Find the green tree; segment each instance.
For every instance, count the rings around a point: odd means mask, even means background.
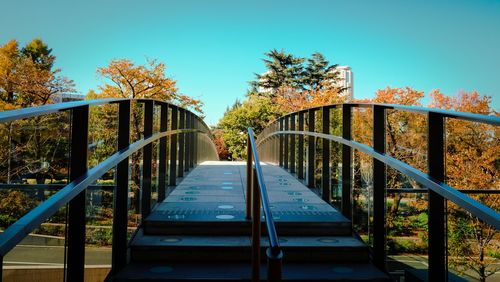
[[[0,47],[0,110],[9,110],[18,108],[43,105],[52,102],[53,95],[60,93],[72,93],[74,85],[72,81],[65,77],[60,75],[60,69],[53,69],[55,58],[51,53],[51,49],[40,39],[34,39],[23,48],[19,50],[19,45],[16,40],[12,40]],[[18,121],[15,126],[17,130],[13,130],[13,123],[3,123],[0,129],[6,138],[1,140],[4,149],[0,151],[2,155],[0,165],[6,171],[6,175],[0,175],[1,179],[9,182],[14,178],[27,174],[34,175],[39,182],[44,182],[44,178],[57,173],[61,168],[59,159],[64,157],[65,153],[60,150],[66,149],[61,143],[56,132],[61,130],[61,115],[51,115]]]
[[[198,100],[179,93],[176,87],[176,81],[166,76],[165,72],[166,68],[165,64],[156,60],[147,59],[146,64],[143,65],[137,64],[127,59],[118,59],[110,62],[109,66],[98,68],[97,71],[98,75],[105,79],[105,83],[99,87],[100,92],[90,91],[86,99],[106,98],[110,97],[129,98],[139,98],[154,99],[169,102],[183,107],[190,108],[202,114],[202,102]],[[110,108],[104,107],[98,109],[93,112],[94,117],[93,121],[91,138],[93,143],[102,145],[96,148],[92,161],[98,163],[111,153],[115,151],[115,147],[111,145],[116,143],[115,137],[108,136],[116,136],[108,133],[116,126],[109,126],[113,115],[117,114]],[[135,201],[134,205],[137,213],[139,213],[140,205],[141,166],[142,154],[143,152],[139,151],[131,156],[131,167],[132,165],[131,177],[133,184],[131,189],[134,193]],[[143,135],[143,129],[142,122],[143,110],[141,105],[134,103],[132,109],[131,131],[132,141],[140,140]]]
[[[7,227],[35,207],[35,201],[28,196],[24,193],[16,190],[10,190],[6,191],[0,191],[0,227],[6,228]]]
[[[279,51],[274,49],[265,54],[268,58],[263,60],[267,69],[267,71],[263,74],[256,74],[256,80],[250,84],[255,88],[261,88],[269,91],[269,93],[260,93],[269,96],[274,97],[279,88],[284,87],[290,87],[300,89],[303,87],[302,82],[303,66],[304,58],[296,57],[292,54],[288,54],[283,50]]]
[[[230,153],[233,160],[246,158],[246,148],[247,128],[251,126],[255,134],[259,134],[269,123],[283,114],[277,106],[272,101],[269,97],[265,97],[254,95],[250,95],[247,100],[241,103],[241,104],[237,101],[233,107],[226,111],[223,117],[219,122],[219,126],[223,131],[223,136],[224,142],[228,147]]]
[[[21,52],[24,56],[31,59],[35,63],[38,68],[45,70],[51,70],[53,66],[55,60],[55,56],[51,54],[52,50],[48,45],[38,38],[35,38],[24,47]]]
[[[339,81],[338,71],[335,69],[339,66],[336,64],[330,65],[328,60],[320,53],[316,52],[311,55],[311,58],[307,58],[307,64],[302,75],[302,82],[305,87],[310,90],[317,91],[323,90],[324,88],[328,88],[335,87],[335,83]],[[342,91],[345,89],[341,89]]]

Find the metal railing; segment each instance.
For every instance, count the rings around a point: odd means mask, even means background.
[[[111,169],[116,168],[115,176],[112,239],[112,274],[123,268],[127,261],[127,215],[129,176],[129,157],[142,149],[142,171],[141,204],[142,219],[151,212],[152,146],[154,141],[159,141],[158,164],[158,203],[165,198],[165,187],[176,185],[176,179],[200,162],[206,160],[218,160],[217,154],[209,128],[201,119],[191,112],[175,105],[160,101],[145,99],[100,99],[47,105],[38,107],[0,112],[0,122],[7,122],[40,116],[63,111],[71,111],[70,170],[69,183],[52,196],[33,209],[6,229],[0,236],[0,264],[3,269],[3,257],[18,244],[21,240],[62,207],[68,205],[67,259],[65,263],[67,267],[66,281],[84,281],[85,235],[85,190]],[[118,112],[117,151],[109,157],[92,168],[88,168],[89,106],[118,104]],[[133,101],[143,105],[143,137],[130,144],[131,105]],[[160,107],[160,127],[158,132],[153,132],[154,106]],[[167,139],[169,139],[170,154],[167,153]],[[169,173],[167,173],[167,164],[170,164]],[[3,277],[0,272],[0,282]]]
[[[500,214],[491,208],[473,199],[456,189],[445,184],[445,119],[450,118],[471,121],[496,126],[500,125],[500,117],[426,108],[398,105],[348,103],[332,105],[307,109],[285,115],[272,123],[259,135],[257,144],[264,161],[275,162],[301,179],[307,174],[306,184],[312,189],[316,186],[314,174],[316,169],[315,150],[315,140],[322,140],[321,181],[320,188],[323,199],[331,203],[330,166],[330,141],[341,143],[341,186],[341,213],[349,219],[352,219],[352,158],[353,148],[373,158],[373,257],[374,264],[381,269],[385,269],[386,250],[385,211],[385,199],[387,191],[387,168],[392,168],[410,177],[427,189],[429,210],[428,230],[428,251],[429,277],[438,281],[445,281],[447,277],[445,230],[445,201],[449,200],[497,230],[500,229]],[[423,172],[412,166],[391,156],[386,153],[386,132],[387,110],[396,110],[427,115],[427,161],[428,173]],[[373,110],[373,126],[372,133],[373,147],[352,140],[352,108],[365,108]],[[341,136],[330,135],[330,111],[335,108],[341,110]],[[315,132],[316,112],[321,112],[321,132]],[[307,160],[304,160],[304,153],[305,142],[307,142]],[[307,114],[307,129],[305,129],[305,118]],[[298,136],[298,144],[296,145],[296,136]],[[308,167],[303,167],[305,161]],[[298,153],[294,152],[297,147]]]
[[[267,260],[267,281],[281,281],[282,273],[282,263],[283,253],[279,245],[279,241],[271,211],[267,191],[256,145],[255,144],[255,138],[252,129],[248,127],[247,144],[247,194],[246,218],[252,221],[252,281],[256,282],[260,281],[261,247],[261,203],[264,216],[269,242],[269,247],[266,252]]]

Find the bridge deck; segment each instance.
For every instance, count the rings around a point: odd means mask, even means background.
[[[238,162],[208,161],[199,165],[184,178],[175,189],[152,213],[149,217],[150,220],[188,221],[245,221],[246,177],[246,162]],[[286,171],[279,167],[271,165],[262,165],[264,176],[268,191],[273,217],[278,222],[332,222],[350,224],[348,220],[304,185]]]

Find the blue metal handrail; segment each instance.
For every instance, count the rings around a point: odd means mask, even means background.
[[[36,117],[63,111],[71,111],[71,148],[69,178],[71,182],[9,227],[0,236],[0,265],[3,265],[3,257],[35,228],[56,212],[61,207],[68,204],[67,259],[65,263],[68,269],[66,279],[70,281],[83,281],[84,276],[85,216],[85,190],[95,181],[115,166],[116,182],[114,190],[112,268],[111,274],[115,274],[126,265],[127,233],[127,212],[129,168],[128,156],[142,149],[142,175],[144,180],[141,187],[140,205],[143,218],[151,212],[152,143],[159,140],[159,170],[158,181],[162,187],[166,185],[167,165],[168,161],[172,164],[169,169],[169,185],[176,185],[176,179],[199,162],[206,159],[218,159],[210,130],[203,120],[188,110],[166,102],[149,99],[100,99],[47,105],[36,107],[0,112],[0,122],[11,122],[22,119]],[[117,135],[118,151],[114,154],[91,169],[87,167],[88,158],[89,110],[90,106],[102,105],[118,103],[118,126]],[[131,101],[144,104],[143,119],[145,137],[130,144]],[[160,106],[160,132],[153,133],[154,105]],[[160,188],[158,192],[158,201],[164,200],[165,191]],[[170,135],[170,153],[167,158],[167,139]]]
[[[262,210],[264,214],[265,223],[269,240],[269,248],[267,253],[268,261],[268,281],[281,281],[281,265],[283,254],[280,246],[278,237],[270,206],[269,199],[262,169],[252,128],[248,128],[248,161],[247,166],[252,166],[252,159],[253,163],[252,175],[247,173],[247,184],[252,180],[252,193],[247,188],[247,215],[249,215],[250,200],[252,194],[253,208],[254,215],[252,219],[253,229],[252,243],[254,256],[252,262],[253,269],[252,276],[252,281],[260,281],[260,220],[260,202],[262,205]],[[255,197],[260,195],[260,200]]]
[[[312,107],[304,109],[283,115],[281,118],[289,116],[293,114],[297,114],[301,112],[305,113],[311,110],[315,111],[319,110],[323,108],[340,108],[344,106],[358,107],[363,108],[372,108],[375,106],[382,107],[386,109],[403,110],[403,111],[426,114],[431,113],[435,113],[446,117],[483,123],[497,126],[500,125],[500,117],[494,116],[486,115],[464,112],[460,112],[449,110],[434,108],[415,106],[392,104],[370,103],[343,103],[339,104],[332,104]],[[271,124],[276,122],[278,120],[274,120]]]
[[[411,177],[424,186],[458,205],[476,217],[493,226],[498,230],[500,229],[500,213],[466,195],[462,192],[442,182],[437,181],[430,176],[411,166],[386,154],[382,154],[376,151],[371,147],[355,141],[345,139],[337,136],[320,133],[301,131],[278,131],[268,135],[259,141],[259,144],[263,142],[270,137],[282,134],[291,135],[298,135],[311,136],[337,142],[349,146],[377,159],[382,162],[403,173]]]
[[[331,202],[330,171],[330,141],[340,142],[342,151],[341,212],[348,218],[352,218],[351,183],[352,183],[351,156],[354,149],[373,157],[373,234],[373,262],[378,267],[384,270],[386,257],[385,242],[386,238],[385,225],[385,196],[387,192],[387,167],[391,167],[413,178],[428,189],[429,218],[428,222],[429,232],[429,277],[440,280],[447,280],[445,241],[445,201],[449,200],[457,204],[472,215],[489,224],[498,230],[500,217],[498,212],[474,200],[457,189],[446,184],[445,156],[446,118],[462,120],[496,126],[500,126],[500,117],[492,115],[485,115],[430,108],[402,105],[382,104],[346,103],[320,106],[289,113],[270,123],[259,135],[257,145],[262,152],[267,153],[273,161],[293,173],[297,172],[297,177],[304,180],[304,142],[307,141],[307,181],[308,187],[316,187],[314,174],[316,170],[315,147],[316,138],[322,139],[321,176],[322,181],[320,185],[323,199],[327,202]],[[386,128],[388,109],[423,114],[427,117],[427,156],[428,174],[424,173],[413,167],[386,154]],[[352,112],[354,108],[371,109],[373,114],[372,147],[352,141]],[[330,135],[330,117],[331,109],[341,109],[342,136]],[[316,132],[317,113],[319,113],[321,124],[321,133]],[[294,136],[298,136],[298,146],[296,145]],[[298,119],[298,129],[295,123]],[[298,154],[294,151],[298,148]]]
[[[75,197],[123,160],[147,145],[163,137],[181,133],[185,133],[202,132],[194,129],[180,129],[165,132],[157,133],[147,138],[139,140],[112,155],[105,160],[89,170],[79,178],[66,185],[59,191],[36,207],[7,228],[4,232],[0,234],[0,256],[4,256],[18,244],[25,237],[59,210],[63,206],[71,201]]]
[[[116,104],[125,101],[131,101],[144,102],[151,101],[158,105],[164,105],[173,106],[173,105],[167,102],[152,99],[120,98],[105,98],[99,99],[65,102],[64,103],[48,104],[40,106],[17,109],[0,112],[0,123],[16,121],[22,119],[35,117],[70,110],[81,107],[88,106],[96,106],[110,104]],[[193,115],[205,128],[209,133],[209,128],[200,117],[196,115],[192,112],[179,106],[175,106],[176,107],[185,111]]]

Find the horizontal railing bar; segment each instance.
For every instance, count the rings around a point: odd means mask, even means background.
[[[252,152],[253,159],[255,164],[255,170],[257,174],[258,185],[260,190],[260,194],[262,202],[262,209],[264,213],[266,222],[267,232],[268,230],[269,244],[274,255],[280,252],[280,247],[278,237],[273,219],[271,210],[269,206],[269,200],[261,166],[258,154],[252,129],[248,128],[249,139]]]
[[[154,134],[147,138],[136,141],[123,149],[115,153],[101,163],[90,169],[84,174],[64,187],[58,192],[36,207],[29,212],[6,229],[0,236],[0,256],[4,256],[13,248],[25,237],[38,226],[51,216],[91,184],[120,162],[145,146],[163,137],[170,136],[175,134],[197,132],[204,133],[196,129],[178,129]]]
[[[112,104],[128,100],[142,102],[149,101],[153,101],[157,104],[166,104],[172,107],[177,107],[182,109],[190,113],[195,114],[190,111],[186,109],[176,105],[163,101],[156,100],[152,99],[143,99],[121,98],[104,98],[102,99],[86,100],[42,105],[42,106],[24,108],[20,109],[11,110],[0,112],[0,123],[13,121],[22,119],[35,117],[59,112],[69,110],[80,107],[85,106],[94,106],[108,104]],[[209,133],[209,128],[203,120],[196,115],[195,116],[208,131],[204,133]]]
[[[409,112],[420,113],[424,114],[431,113],[436,113],[441,115],[444,117],[453,118],[475,122],[478,122],[497,126],[500,125],[500,117],[490,115],[486,115],[464,112],[460,112],[448,110],[433,108],[422,107],[418,106],[398,105],[394,104],[364,103],[344,103],[353,107],[366,108],[373,108],[373,106],[378,106],[383,107],[386,109],[403,110]],[[289,116],[293,114],[297,114],[301,112],[306,113],[310,110],[317,111],[324,107],[331,108],[340,108],[341,104],[333,104],[329,105],[308,108],[287,114],[281,117],[282,118]],[[275,121],[271,122],[270,124],[277,122]]]
[[[424,114],[431,113],[436,113],[442,115],[443,117],[454,118],[464,120],[489,124],[498,126],[500,123],[500,118],[495,116],[486,115],[471,113],[454,111],[441,109],[413,106],[390,104],[373,104],[376,105],[381,106],[387,109],[404,110],[409,112],[424,113]]]
[[[319,133],[303,131],[278,131],[268,135],[261,140],[259,140],[259,144],[270,137],[281,134],[300,134],[333,141],[349,146],[377,159],[382,162],[403,173],[413,178],[419,183],[423,185],[447,199],[453,202],[476,217],[500,230],[500,214],[489,207],[484,205],[444,183],[438,182],[436,181],[428,175],[413,167],[388,155],[379,153],[369,146],[353,141],[344,139],[341,137]]]
[[[0,186],[0,190],[5,189],[3,190],[12,189],[22,189],[26,190],[31,189],[43,189],[47,190],[54,189],[60,189],[66,186],[68,184],[11,184],[1,183]],[[116,186],[114,185],[89,185],[86,189],[93,190],[100,190],[98,189],[107,190],[111,190]]]
[[[415,188],[417,189],[411,188],[386,188],[386,192],[389,193],[427,193],[429,189],[425,188]],[[492,189],[491,190],[487,189],[454,189],[462,193],[467,194],[500,194],[500,190]]]
[[[0,122],[6,122],[13,121],[21,119],[34,117],[58,112],[80,107],[85,106],[92,106],[113,103],[123,101],[129,99],[121,98],[108,98],[104,99],[87,100],[68,102],[52,104],[42,105],[43,106],[25,108],[0,112]]]

